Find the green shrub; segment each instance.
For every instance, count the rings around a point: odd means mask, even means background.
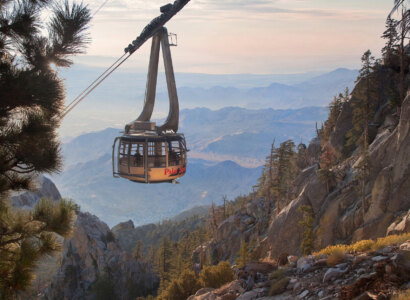
[[[274,280],[280,279],[284,277],[285,277],[285,275],[286,269],[279,269],[275,271],[273,271],[273,272],[269,274],[269,279]]]
[[[203,270],[201,271],[200,275],[200,279],[202,286],[206,287],[215,288],[219,288],[224,284],[233,280],[234,279],[234,275],[230,266],[229,262],[225,261],[226,262],[221,262],[216,266],[205,266]]]
[[[196,291],[200,289],[201,285],[194,272],[186,270],[181,275],[179,281],[180,287],[182,291],[182,292],[186,297],[186,298],[196,293]]]
[[[177,279],[172,280],[166,289],[159,295],[158,300],[185,300],[191,295],[195,294],[201,287],[199,280],[196,277],[195,273],[188,270],[182,272],[181,276]]]

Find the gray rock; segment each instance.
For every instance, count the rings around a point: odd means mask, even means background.
[[[377,253],[387,255],[391,254],[392,250],[393,252],[394,247],[392,246],[386,246],[388,247],[384,247],[384,248],[379,250]]]
[[[329,268],[324,275],[323,280],[323,282],[327,282],[328,281],[333,280],[339,277],[347,271],[348,270],[341,270],[337,268]]]
[[[298,298],[302,299],[306,297],[309,293],[309,290],[306,290],[304,291],[298,295]]]
[[[402,243],[399,248],[400,250],[409,251],[410,251],[410,241],[405,241],[407,242]]]
[[[116,298],[121,299],[126,299],[130,298],[128,285],[133,284],[142,288],[149,288],[158,284],[159,279],[149,267],[143,263],[137,261],[128,253],[121,250],[116,240],[110,240],[111,231],[107,225],[96,217],[88,213],[80,212],[77,217],[72,237],[64,242],[63,258],[60,269],[51,284],[46,294],[47,298],[52,299],[85,299],[89,293],[89,288],[94,282],[98,278],[105,274],[106,270],[111,270],[110,275],[110,279],[115,287]],[[68,277],[66,270],[68,266],[71,271]]]
[[[14,192],[10,197],[11,204],[12,206],[24,209],[32,209],[36,205],[38,201],[42,198],[50,199],[56,201],[61,199],[61,195],[53,182],[49,179],[43,176],[38,176],[34,181],[35,188],[31,191]]]
[[[300,282],[296,282],[293,287],[294,292],[295,291],[301,288],[301,283]]]
[[[301,271],[306,273],[307,272],[313,267],[309,264],[305,264],[300,267]]]
[[[312,263],[312,259],[308,257],[302,257],[297,260],[297,268],[302,268],[303,265],[307,265]]]
[[[408,210],[406,214],[399,220],[395,222],[394,222],[389,226],[387,230],[386,235],[390,235],[399,234],[403,233],[410,232],[410,210]]]
[[[337,268],[341,269],[345,269],[347,267],[347,263],[340,263],[342,264],[337,264],[336,267]]]
[[[250,300],[254,299],[258,296],[258,292],[254,290],[246,292],[237,298],[237,300]]]
[[[383,261],[388,259],[388,257],[384,256],[374,256],[376,257],[372,257],[371,260],[375,262],[378,262]]]

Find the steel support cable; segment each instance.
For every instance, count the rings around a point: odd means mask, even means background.
[[[65,107],[62,113],[63,114],[65,114],[65,110],[66,112],[70,107],[75,102],[85,93],[86,93],[89,88],[90,88],[114,66],[128,53],[125,53],[112,64],[101,74],[100,74],[98,78],[97,78],[86,88],[74,99],[67,105]]]
[[[79,95],[83,95],[81,96],[77,96],[77,100],[74,104],[74,101],[71,102],[71,107],[67,106],[60,116],[61,120],[86,97],[97,87],[123,63],[132,55],[130,54],[124,58],[123,57],[129,53],[125,53],[112,65],[103,73],[91,84]],[[113,67],[116,62],[121,61],[114,67]],[[122,59],[122,61],[119,60]]]
[[[106,5],[109,0],[105,0],[102,4],[102,5],[99,6],[96,11],[92,14],[92,18]]]

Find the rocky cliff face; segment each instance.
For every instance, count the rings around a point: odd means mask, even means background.
[[[158,284],[158,279],[154,273],[150,264],[136,261],[130,254],[122,249],[120,243],[115,238],[107,225],[91,214],[79,212],[76,220],[72,237],[63,241],[63,251],[55,256],[42,259],[38,265],[36,272],[36,279],[31,290],[22,296],[27,299],[32,298],[33,293],[42,295],[47,299],[101,299],[100,294],[106,294],[107,299],[132,299],[150,293],[155,290]],[[10,198],[12,206],[23,209],[32,209],[41,198],[57,200],[61,199],[61,195],[52,181],[42,175],[35,180],[36,187],[33,191],[27,192],[14,193]]]
[[[50,299],[98,299],[105,294],[104,299],[131,299],[148,294],[158,286],[158,279],[152,271],[152,266],[146,263],[136,261],[129,253],[122,250],[107,225],[91,214],[79,212],[76,222],[73,236],[64,242],[64,249],[60,268],[55,278],[49,287],[46,296]]]
[[[54,184],[51,180],[43,176],[38,176],[34,183],[36,188],[32,191],[15,192],[10,198],[12,206],[24,209],[29,209],[33,208],[38,201],[42,198],[57,200],[61,199],[61,196],[58,190]]]
[[[276,259],[280,253],[300,254],[299,246],[302,238],[303,230],[298,224],[302,217],[299,207],[309,205],[314,209],[316,246],[319,249],[331,244],[342,242],[346,243],[366,239],[384,236],[389,226],[400,223],[400,219],[410,210],[410,96],[409,94],[402,105],[400,120],[386,111],[387,97],[381,97],[386,102],[378,104],[380,108],[375,117],[375,126],[369,151],[371,166],[369,179],[366,186],[366,195],[368,206],[363,214],[361,199],[358,193],[355,167],[359,162],[359,156],[354,152],[352,156],[333,168],[338,175],[337,185],[329,192],[325,183],[320,181],[317,174],[320,143],[316,138],[308,148],[308,160],[312,165],[301,172],[295,180],[293,189],[297,197],[278,213],[273,212],[267,221],[265,215],[261,214],[265,209],[263,199],[254,201],[245,209],[226,220],[219,226],[217,236],[207,247],[208,254],[217,259],[233,259],[238,252],[241,239],[250,240],[257,240],[259,245],[256,250],[260,257],[269,256]],[[346,132],[351,128],[351,119],[352,111],[349,105],[345,103],[329,142],[332,147],[340,150],[343,145]]]

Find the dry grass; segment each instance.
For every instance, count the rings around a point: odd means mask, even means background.
[[[377,240],[373,248],[373,250],[377,250],[391,245],[400,244],[410,239],[410,233],[404,233],[406,234],[398,235],[392,235],[377,239]]]
[[[269,296],[272,296],[280,294],[284,292],[290,280],[288,277],[281,278],[283,279],[273,281],[270,288],[269,292]]]
[[[280,279],[284,277],[285,277],[285,275],[286,269],[279,269],[275,271],[273,271],[273,272],[269,274],[269,279],[274,280]]]
[[[392,235],[380,238],[379,237],[376,241],[372,240],[363,240],[350,245],[338,244],[340,245],[329,246],[319,251],[314,253],[315,256],[323,255],[324,254],[330,256],[334,254],[336,255],[340,255],[340,253],[354,252],[358,252],[375,251],[383,248],[389,246],[400,244],[410,239],[410,233],[405,233],[398,235]]]
[[[350,245],[351,251],[359,252],[363,252],[371,250],[374,246],[375,245],[375,241],[373,240],[362,240],[358,242],[357,242],[354,244]]]
[[[335,251],[329,255],[326,262],[328,266],[332,267],[337,265],[338,264],[343,263],[346,259],[346,257],[345,252],[338,250],[339,251]]]
[[[406,289],[408,290],[402,291],[392,297],[391,300],[406,300],[410,299],[410,289]]]
[[[335,253],[345,253],[349,251],[347,245],[339,244],[338,245],[328,246],[325,248],[324,248],[318,252],[313,253],[313,255],[317,256],[322,255],[327,255],[329,256]]]

